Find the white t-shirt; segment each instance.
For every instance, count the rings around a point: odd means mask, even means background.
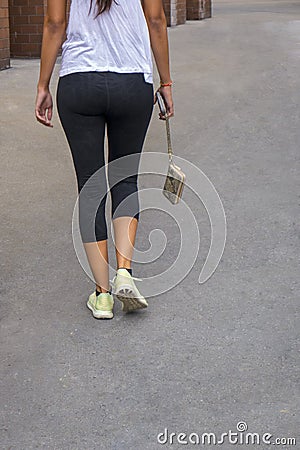
[[[97,4],[94,0],[89,15],[90,0],[71,0],[69,20],[66,32],[67,38],[62,45],[62,56],[59,77],[74,72],[97,71],[108,71],[122,73],[142,72],[146,82],[153,83],[153,72],[150,41],[148,28],[140,0],[113,0],[110,10],[102,13],[94,20],[97,10]]]

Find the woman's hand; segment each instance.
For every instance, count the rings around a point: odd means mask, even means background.
[[[52,123],[51,122],[53,111],[53,103],[51,94],[48,88],[38,88],[37,97],[36,95],[35,111],[35,115],[37,120],[44,125],[49,127],[53,127]]]
[[[166,86],[164,87],[160,87],[158,90],[162,97],[166,108],[167,115],[169,118],[173,116],[174,116],[174,107],[172,95],[172,91],[171,86]],[[159,119],[162,120],[166,120],[165,116],[160,113],[159,114]],[[155,95],[155,102],[153,103],[156,103],[157,99]]]

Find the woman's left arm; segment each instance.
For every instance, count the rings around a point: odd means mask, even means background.
[[[66,10],[67,0],[48,0],[47,5],[47,11],[44,20],[42,43],[39,78],[37,86],[37,93],[35,109],[35,114],[38,121],[47,126],[53,126],[50,122],[52,118],[53,106],[52,97],[49,90],[49,86],[51,77],[54,67],[59,49],[66,37],[66,28],[67,24],[66,15]]]

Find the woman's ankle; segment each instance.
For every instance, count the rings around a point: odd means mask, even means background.
[[[95,291],[96,289],[96,295],[100,295],[102,293],[110,293],[110,291],[100,287],[96,285]]]
[[[126,269],[130,274],[131,276],[132,274],[132,269],[130,267],[126,267],[122,266],[121,267],[117,267],[117,270],[122,269]]]

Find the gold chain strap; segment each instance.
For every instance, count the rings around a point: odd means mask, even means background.
[[[168,150],[169,162],[171,162],[172,161],[173,153],[171,141],[171,136],[170,127],[169,118],[166,114],[165,119],[166,117],[166,128],[167,138]]]
[[[166,127],[167,141],[168,149],[169,163],[172,162],[173,153],[171,141],[171,136],[169,119],[163,100],[161,95],[159,91],[157,89],[156,94],[157,98],[159,107],[161,113],[164,117],[166,122]]]

